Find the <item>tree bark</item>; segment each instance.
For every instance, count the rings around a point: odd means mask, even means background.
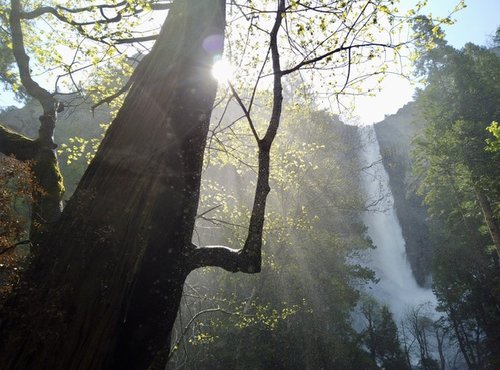
[[[33,140],[23,135],[17,133],[5,127],[0,125],[0,152],[4,154],[9,156],[11,155],[15,157],[19,160],[32,160],[35,156],[38,150],[38,146],[35,140]]]
[[[198,203],[203,156],[211,113],[216,91],[216,83],[210,74],[214,56],[222,53],[225,21],[225,2],[221,0],[185,0],[175,2],[149,57],[145,59],[141,75],[137,76],[121,110],[109,129],[99,150],[56,226],[42,241],[43,250],[26,274],[25,281],[5,310],[8,318],[1,323],[3,341],[0,362],[7,369],[146,369],[164,366],[170,333],[180,301],[183,283],[192,266],[187,260],[194,250],[191,241]]]
[[[500,228],[496,220],[488,198],[480,187],[476,180],[474,187],[475,192],[487,226],[490,233],[491,238],[495,247],[498,257],[500,257]]]

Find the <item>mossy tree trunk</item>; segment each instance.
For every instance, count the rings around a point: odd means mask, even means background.
[[[54,225],[61,215],[64,187],[55,150],[57,146],[54,142],[54,132],[57,119],[57,113],[63,109],[54,96],[32,79],[28,56],[25,49],[21,22],[22,18],[22,7],[19,0],[12,0],[9,21],[12,43],[12,49],[19,71],[19,75],[24,88],[28,94],[39,102],[44,112],[40,118],[40,126],[37,140],[33,140],[0,126],[0,152],[7,155],[12,155],[20,160],[32,162],[33,174],[40,189],[34,189],[33,198],[30,238],[36,250],[45,233]]]
[[[23,161],[30,161],[36,185],[33,189],[33,198],[30,234],[30,239],[35,247],[34,251],[38,251],[39,243],[45,233],[56,223],[60,216],[62,211],[62,199],[64,192],[63,180],[60,171],[56,152],[55,150],[56,146],[52,140],[46,141],[39,139],[33,140],[22,135],[14,132],[0,125],[0,153],[13,156],[17,159]],[[55,126],[55,116],[44,116],[40,116],[41,128],[45,129],[47,124],[46,121],[50,121],[50,126]]]

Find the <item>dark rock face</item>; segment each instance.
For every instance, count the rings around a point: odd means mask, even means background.
[[[385,168],[388,173],[395,207],[406,243],[406,252],[414,275],[419,285],[424,286],[429,285],[431,269],[431,247],[429,239],[429,228],[426,208],[422,204],[422,198],[415,193],[418,186],[418,180],[411,173],[411,143],[414,137],[418,135],[425,125],[423,118],[419,117],[417,110],[414,103],[409,103],[398,111],[395,115],[387,116],[383,121],[376,124],[375,128]]]

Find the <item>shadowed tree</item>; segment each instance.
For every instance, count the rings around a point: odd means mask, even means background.
[[[401,370],[410,368],[406,361],[401,347],[401,343],[398,336],[398,329],[396,324],[393,319],[392,314],[387,306],[380,307],[379,303],[372,297],[367,296],[362,299],[361,312],[366,321],[366,327],[362,333],[365,345],[369,351],[373,368],[378,368],[380,365],[383,369],[392,370]]]

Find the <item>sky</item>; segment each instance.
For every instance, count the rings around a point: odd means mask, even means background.
[[[452,17],[458,21],[446,30],[447,40],[450,44],[457,48],[462,47],[465,43],[470,42],[481,45],[485,45],[496,30],[497,26],[500,26],[500,0],[466,0],[467,7]],[[431,0],[432,6],[428,8],[437,15],[443,15],[448,11],[452,9],[457,0]]]
[[[466,0],[467,7],[452,17],[457,20],[455,24],[445,29],[447,41],[456,48],[462,47],[465,43],[470,42],[481,45],[486,45],[500,23],[500,0]],[[381,121],[387,115],[396,113],[398,109],[411,100],[415,89],[407,80],[394,76],[386,79],[382,87],[382,91],[375,97],[357,97],[353,112],[356,117],[350,122],[365,125]],[[424,13],[431,13],[435,16],[447,16],[453,9],[459,0],[429,0],[429,4]],[[11,95],[0,91],[0,107],[15,104]],[[401,0],[401,8],[406,9],[412,6],[417,0]]]
[[[456,20],[455,24],[445,28],[446,39],[454,48],[460,48],[469,42],[480,45],[487,45],[500,23],[500,0],[466,0],[467,7],[455,14],[452,18]],[[384,119],[385,115],[395,114],[399,108],[411,101],[415,89],[408,81],[397,77],[391,77],[385,81],[381,92],[375,97],[363,97],[356,100],[354,111],[355,118],[353,123],[364,125],[378,122]],[[430,13],[434,16],[447,16],[454,8],[459,0],[429,0],[429,4],[424,13]],[[412,0],[402,0],[402,6],[411,6]]]

